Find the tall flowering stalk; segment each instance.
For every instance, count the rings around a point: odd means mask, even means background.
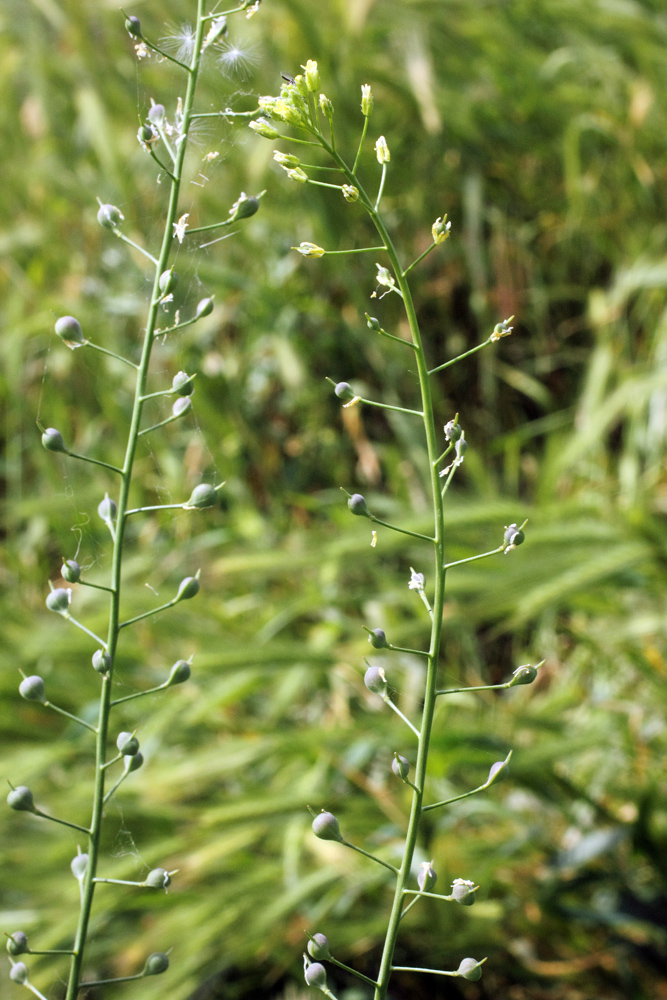
[[[325,187],[366,212],[381,240],[377,246],[330,251],[310,241],[293,248],[306,257],[369,252],[383,255],[384,263],[377,263],[376,278],[380,299],[392,293],[401,299],[411,336],[408,341],[383,329],[380,320],[367,314],[368,327],[383,337],[403,345],[418,373],[420,401],[410,408],[358,396],[347,382],[332,383],[345,406],[366,405],[401,412],[422,421],[426,442],[433,514],[432,534],[426,535],[384,521],[373,514],[361,493],[347,494],[351,514],[369,519],[371,523],[420,540],[432,551],[433,585],[427,588],[425,574],[413,569],[409,586],[421,600],[431,623],[429,649],[409,651],[390,643],[382,629],[367,627],[372,647],[424,656],[427,666],[421,719],[418,726],[408,719],[391,699],[383,667],[367,664],[364,684],[401,718],[418,744],[413,777],[408,759],[395,752],[392,771],[413,790],[402,859],[399,867],[343,839],[337,818],[324,810],[313,818],[313,833],[321,839],[339,842],[390,869],[395,885],[380,966],[375,980],[349,969],[374,989],[374,1000],[386,999],[392,972],[399,970],[479,980],[485,959],[464,958],[455,970],[411,969],[393,964],[401,919],[424,895],[468,906],[474,902],[478,887],[470,879],[456,878],[450,894],[433,893],[437,878],[432,862],[424,863],[416,874],[412,867],[423,814],[487,789],[507,767],[511,754],[491,767],[488,778],[480,787],[444,801],[428,802],[427,769],[430,739],[437,699],[460,689],[438,688],[446,574],[458,565],[512,551],[524,541],[524,524],[505,527],[501,543],[486,553],[447,563],[444,504],[452,479],[465,457],[467,442],[457,414],[439,433],[430,387],[434,374],[511,334],[513,317],[499,323],[485,341],[459,357],[433,368],[428,365],[408,278],[415,267],[451,235],[446,215],[433,223],[431,244],[417,259],[404,266],[379,209],[391,162],[390,150],[384,135],[376,140],[374,149],[380,176],[375,198],[369,194],[358,173],[373,107],[373,96],[369,85],[361,87],[362,134],[351,166],[338,150],[334,129],[334,109],[331,100],[321,92],[317,63],[309,60],[295,79],[286,77],[279,96],[259,98],[262,115],[249,125],[258,135],[324,151],[330,164],[302,163],[297,155],[276,150],[274,157],[294,182]],[[311,937],[304,960],[306,982],[332,998],[323,961],[348,969],[331,955],[327,938],[319,933]],[[494,690],[532,683],[537,673],[535,665],[519,666],[506,683],[465,690]],[[332,171],[338,183],[316,179],[322,170]],[[274,125],[289,125],[297,134],[282,134]]]
[[[70,955],[66,1000],[74,1000],[83,988],[143,978],[165,972],[170,962],[166,953],[159,952],[149,956],[142,970],[134,975],[98,981],[84,981],[83,974],[92,908],[97,888],[105,882],[154,890],[167,888],[174,873],[159,867],[151,870],[142,882],[105,878],[100,846],[105,807],[122,782],[143,764],[137,732],[112,732],[112,719],[125,702],[188,681],[191,662],[177,659],[162,685],[114,699],[114,666],[119,644],[136,623],[195,597],[199,589],[199,573],[183,578],[169,601],[140,613],[129,613],[122,603],[126,528],[130,518],[165,509],[199,510],[215,507],[222,484],[199,483],[188,498],[180,503],[132,508],[129,503],[139,439],[186,415],[192,406],[193,376],[180,371],[169,387],[149,391],[151,360],[156,340],[190,325],[213,312],[213,298],[201,299],[192,316],[182,321],[178,311],[166,327],[158,326],[162,311],[170,309],[177,278],[173,262],[176,248],[191,234],[225,227],[258,211],[258,200],[242,194],[223,221],[195,228],[188,227],[189,212],[181,214],[179,206],[188,142],[194,120],[214,115],[195,113],[194,104],[203,56],[227,34],[227,16],[240,11],[253,14],[259,3],[242,2],[231,10],[206,13],[204,0],[196,0],[196,20],[185,45],[173,56],[145,37],[137,17],[128,15],[124,23],[140,59],[154,53],[184,74],[187,88],[171,116],[162,104],[152,104],[136,135],[142,147],[155,162],[168,193],[162,238],[154,253],[130,239],[123,231],[123,214],[115,205],[99,203],[98,223],[140,253],[152,270],[153,280],[142,345],[135,358],[125,358],[90,340],[75,317],[59,317],[54,330],[62,342],[72,350],[87,347],[111,356],[131,370],[134,381],[132,406],[122,466],[70,450],[57,428],[41,428],[44,448],[105,468],[119,484],[102,499],[97,510],[111,537],[112,549],[110,578],[104,584],[87,579],[76,559],[65,560],[61,572],[63,585],[52,587],[46,599],[46,607],[92,639],[92,665],[100,677],[99,711],[95,726],[48,701],[44,680],[37,675],[24,677],[19,688],[22,697],[56,711],[88,729],[94,742],[94,777],[90,818],[82,823],[59,818],[37,807],[29,787],[12,787],[7,800],[10,807],[76,830],[85,844],[70,864],[81,893],[78,921],[70,948],[54,951],[33,950],[22,930],[8,935],[11,980],[44,1000],[44,995],[32,984],[24,957],[33,954]],[[72,614],[77,595],[68,584],[93,588],[108,598],[108,626],[105,637],[98,636]],[[143,416],[147,400],[175,396],[170,415],[148,427]],[[110,777],[120,764],[121,774],[114,779]],[[227,109],[224,118],[235,116]]]

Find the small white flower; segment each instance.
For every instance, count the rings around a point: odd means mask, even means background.
[[[143,41],[135,45],[135,49],[136,55],[138,59],[148,58],[150,55],[149,51],[145,42]]]
[[[246,18],[249,19],[258,11],[260,6],[261,0],[257,0],[254,4],[247,9],[246,14]]]
[[[465,432],[462,430],[461,437],[456,441],[455,448],[455,458],[453,462],[439,473],[440,477],[443,477],[449,473],[453,468],[458,467],[463,463],[464,458],[468,445],[465,439]]]
[[[203,156],[203,161],[211,162],[218,158],[220,154],[218,151],[212,151]]]
[[[291,247],[296,251],[307,257],[322,257],[326,252],[325,250],[312,242],[302,241],[298,247]]]
[[[362,85],[361,90],[362,94],[361,107],[362,113],[365,117],[369,117],[373,109],[373,97],[371,87],[370,85]]]
[[[471,880],[469,880],[458,878],[452,882],[452,888],[457,885],[463,885],[472,888],[476,884]]]
[[[375,548],[377,544],[377,531],[372,531],[371,547]]]
[[[173,238],[177,238],[179,243],[182,244],[183,240],[188,224],[189,213],[186,213],[178,219],[178,221],[172,224],[174,229]]]
[[[380,136],[375,143],[375,150],[378,162],[381,164],[389,163],[390,159],[390,152],[386,140],[384,136]]]
[[[415,572],[414,568],[410,567],[411,571],[411,577],[408,586],[410,590],[423,591],[424,587],[424,574]]]
[[[496,342],[503,337],[509,336],[512,332],[514,328],[510,325],[515,316],[512,316],[496,325],[490,337],[490,342]]]

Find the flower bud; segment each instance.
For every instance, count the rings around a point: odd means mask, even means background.
[[[85,876],[88,867],[89,857],[87,853],[80,853],[74,857],[70,865],[72,873],[77,880],[81,881]]]
[[[147,960],[144,969],[144,975],[158,975],[163,973],[169,968],[169,958],[165,953],[157,952],[151,954]]]
[[[367,507],[365,499],[362,494],[353,494],[348,500],[348,507],[351,512],[352,513],[357,516],[370,517],[370,513]]]
[[[139,750],[139,741],[133,733],[123,731],[117,736],[116,745],[120,753],[126,756],[134,756]]]
[[[480,964],[475,959],[469,958],[465,958],[461,962],[456,974],[462,977],[469,981],[476,981],[480,979],[482,974],[482,969]]]
[[[451,222],[447,222],[447,214],[442,218],[438,217],[432,226],[432,234],[433,242],[437,245],[441,244],[449,237],[451,229]]]
[[[212,297],[208,297],[201,300],[197,305],[195,315],[197,319],[210,315],[213,311],[214,301]]]
[[[309,241],[302,241],[298,247],[291,247],[304,256],[309,257],[314,257],[318,258],[323,256],[326,252],[323,248]]]
[[[369,632],[369,641],[375,649],[387,648],[389,645],[386,639],[385,633],[381,628],[376,628]]]
[[[181,659],[174,663],[171,669],[168,681],[169,686],[182,683],[188,680],[191,675],[191,666],[189,662]]]
[[[19,693],[25,700],[45,703],[45,685],[43,679],[37,675],[32,675],[25,678],[19,686]]]
[[[191,496],[184,506],[185,509],[205,509],[215,506],[218,500],[218,494],[216,490],[208,484],[202,483],[193,489]]]
[[[309,955],[316,960],[327,959],[331,957],[329,949],[328,939],[323,933],[316,933],[308,940],[307,948]]]
[[[319,99],[319,106],[322,113],[330,122],[333,118],[334,112],[334,107],[330,99],[323,94],[320,94]]]
[[[299,183],[306,183],[308,180],[308,175],[299,167],[287,170],[287,176],[291,179]]]
[[[79,581],[81,574],[81,566],[74,560],[65,560],[61,570],[62,577],[69,583],[75,584]]]
[[[367,313],[365,313],[368,328],[373,330],[377,332],[382,329],[378,319],[374,317],[372,317]]]
[[[55,588],[46,596],[46,605],[48,609],[54,612],[64,614],[68,612],[71,598],[71,590],[62,588]]]
[[[73,316],[65,316],[58,319],[55,325],[55,331],[58,337],[68,346],[73,349],[85,344],[85,340],[80,323]]]
[[[494,329],[489,339],[494,343],[504,337],[511,335],[514,328],[511,325],[514,316],[512,316],[507,319],[495,325]]]
[[[113,229],[117,228],[120,222],[124,220],[122,212],[114,205],[107,203],[101,205],[97,213],[97,220],[100,225],[108,229]]]
[[[510,682],[510,686],[525,685],[530,684],[537,678],[537,671],[535,667],[531,665],[524,665],[519,667],[514,671]]]
[[[523,530],[519,529],[516,523],[513,523],[505,529],[504,540],[507,547],[506,551],[513,549],[524,542],[525,536]]]
[[[41,440],[44,448],[49,451],[56,452],[67,453],[67,449],[61,434],[56,428],[48,428],[43,432]]]
[[[353,203],[359,200],[359,192],[358,188],[352,185],[348,185],[344,184],[341,189],[343,196],[348,203]]]
[[[320,80],[317,62],[313,60],[308,60],[304,68],[304,73],[306,85],[309,92],[313,92],[319,89],[320,84]]]
[[[10,807],[16,811],[36,812],[32,793],[27,786],[18,786],[11,790],[7,797],[7,802]]]
[[[191,397],[187,396],[180,396],[174,403],[172,406],[172,415],[177,418],[182,416],[191,409],[192,405]]]
[[[147,115],[148,120],[155,126],[159,128],[163,124],[166,112],[164,105],[157,103],[151,106]]]
[[[371,87],[370,85],[361,85],[361,92],[362,96],[361,105],[362,114],[368,118],[371,114],[373,109],[374,103]]]
[[[7,941],[7,950],[10,955],[15,956],[26,953],[28,950],[28,940],[26,934],[21,931],[17,931],[9,935]]]
[[[193,382],[194,376],[190,375],[183,371],[179,371],[174,377],[172,381],[172,391],[176,393],[180,396],[189,396],[193,394],[194,390],[194,386]]]
[[[293,87],[295,87],[297,92],[304,98],[308,98],[309,91],[304,75],[298,74],[294,79]]]
[[[112,665],[112,660],[111,656],[101,649],[95,651],[92,657],[92,664],[95,670],[102,675],[108,673]]]
[[[324,966],[317,962],[313,962],[306,967],[304,971],[304,977],[307,984],[321,990],[326,989],[326,972]]]
[[[320,839],[341,842],[343,841],[340,831],[338,822],[334,815],[327,811],[323,811],[315,817],[312,823],[312,830],[316,837]]]
[[[407,780],[410,770],[410,765],[407,759],[396,752],[391,765],[392,772],[403,781]]]
[[[259,118],[249,123],[249,127],[258,134],[269,139],[275,139],[280,137],[280,133],[271,125],[267,119],[263,118]]]
[[[117,507],[115,501],[106,494],[104,499],[99,504],[97,509],[99,517],[106,523],[111,523],[115,520],[117,512]]]
[[[300,165],[300,161],[298,157],[294,155],[275,150],[273,156],[274,160],[285,169],[298,167]]]
[[[476,889],[474,884],[471,880],[455,879],[452,885],[452,895],[455,901],[464,906],[470,906],[474,904],[476,897]]]
[[[384,136],[380,136],[375,143],[375,150],[378,162],[381,164],[389,163],[390,159],[390,152],[386,140]]]
[[[350,385],[346,382],[340,382],[335,385],[334,391],[337,397],[346,400],[354,398],[354,393]]]
[[[160,276],[158,284],[160,292],[165,296],[173,292],[178,283],[178,275],[173,268],[163,271]]]
[[[124,755],[124,766],[127,773],[133,772],[141,768],[144,763],[144,758],[142,753],[139,751],[133,755]]]
[[[13,964],[9,973],[9,978],[14,982],[21,985],[25,985],[28,981],[28,969],[24,962],[18,962]]]
[[[437,881],[437,875],[432,867],[433,861],[428,862],[422,862],[420,871],[417,878],[418,884],[421,891],[426,892],[430,891],[435,885]]]
[[[461,426],[454,420],[450,420],[444,427],[444,431],[446,440],[454,442],[458,441],[461,437],[463,432]]]
[[[366,671],[364,677],[364,682],[367,689],[374,693],[384,696],[386,694],[387,682],[383,668],[375,666],[370,666]]]
[[[167,888],[171,883],[171,878],[168,872],[162,868],[157,868],[150,871],[144,880],[143,885],[155,888]]]
[[[135,16],[128,16],[125,21],[125,27],[129,34],[134,37],[141,38],[142,36],[141,28],[139,19]]]
[[[199,591],[200,587],[199,580],[199,570],[196,575],[197,576],[184,578],[179,585],[177,593],[177,601],[186,600],[194,598]]]
[[[252,196],[247,196],[243,191],[237,200],[229,211],[230,221],[236,221],[251,217],[259,210],[259,198]]]

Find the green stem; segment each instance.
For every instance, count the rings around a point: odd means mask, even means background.
[[[408,266],[403,272],[403,276],[406,277],[428,254],[439,244],[432,243],[424,252],[417,257],[413,263]]]
[[[86,340],[86,346],[91,347],[96,350],[119,361],[132,368],[136,371],[138,367],[135,363],[130,360],[119,355],[112,351],[100,346],[89,340]]]
[[[386,868],[396,875],[398,871],[394,866],[361,848],[345,840],[342,840],[343,845],[355,851],[385,867]]]
[[[94,733],[96,733],[97,729],[82,719],[72,714],[48,701],[43,702],[44,706],[50,708],[59,714],[73,721],[74,721],[88,729]]]
[[[114,465],[86,456],[67,450],[66,454],[70,457],[106,468],[117,473],[122,474],[122,470]]]
[[[175,598],[164,604],[118,624],[118,630],[122,629],[139,621],[152,616],[156,614],[172,607],[179,601]]]
[[[393,525],[378,518],[373,515],[369,515],[369,519],[374,523],[379,524],[397,532],[429,542],[434,542],[434,537],[429,536]]]
[[[138,251],[157,266],[158,260],[148,251],[123,234],[119,229],[115,228],[113,230],[114,234],[124,242]]]
[[[80,578],[78,582],[80,585],[89,587],[91,588],[108,592],[113,592],[112,589],[104,585],[96,584]]]
[[[355,969],[350,967],[330,956],[327,960],[338,967],[354,975],[361,980],[374,987],[377,985],[376,982]]]
[[[429,370],[428,374],[431,375],[441,371],[453,365],[459,361],[477,352],[492,342],[489,339],[466,352],[452,359],[433,369]]]
[[[137,692],[115,699],[111,703],[112,707],[117,706],[119,704],[155,693],[164,690],[170,686],[171,686],[168,681],[160,685],[146,690]]]
[[[358,401],[375,407],[418,416],[423,418],[423,414],[422,411],[407,408],[367,399],[363,397],[358,397]]]
[[[356,174],[358,164],[367,132],[369,118],[364,115],[364,123],[357,151],[352,170],[352,174]]]
[[[453,567],[468,563],[492,556],[503,552],[505,545],[503,544],[497,548],[484,553],[462,559],[446,564],[444,568],[447,570]]]
[[[177,148],[168,206],[159,258],[155,258],[137,246],[155,265],[153,287],[136,381],[132,413],[117,505],[117,526],[113,547],[108,637],[105,647],[112,660],[112,667],[102,680],[96,746],[95,782],[88,851],[89,860],[83,883],[81,904],[65,1000],[76,1000],[81,987],[81,974],[95,889],[95,881],[99,857],[105,792],[105,771],[113,673],[113,668],[120,631],[121,568],[129,496],[138,441],[152,349],[158,324],[160,299],[159,276],[167,269],[172,245],[173,224],[177,221],[179,196],[185,156],[188,143],[185,137]],[[204,0],[197,0],[196,30],[191,66],[187,67],[167,55],[189,72],[183,110],[183,136],[187,137],[192,117],[204,32]]]
[[[44,812],[37,808],[36,808],[33,814],[45,819],[70,828],[86,834],[90,834],[90,830],[87,828],[80,825],[58,818]]]

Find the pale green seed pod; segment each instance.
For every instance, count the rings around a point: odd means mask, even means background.
[[[139,750],[136,754],[124,756],[124,765],[127,772],[130,773],[135,771],[142,767],[144,763],[144,758],[141,752]]]
[[[200,587],[198,575],[184,578],[179,585],[177,593],[177,599],[178,601],[191,599],[195,597],[199,591]]]
[[[355,395],[350,385],[346,382],[340,382],[335,385],[334,391],[337,397],[345,400],[349,400],[353,399]]]
[[[13,964],[9,973],[9,978],[14,982],[21,985],[24,985],[28,983],[28,969],[24,962],[18,962]]]
[[[377,649],[388,648],[389,644],[387,641],[385,632],[379,628],[375,628],[369,634],[369,641],[373,647]]]
[[[62,588],[56,588],[49,593],[46,598],[46,605],[49,610],[57,613],[64,614],[68,612],[71,598],[71,590]]]
[[[79,582],[81,574],[81,566],[74,560],[65,560],[61,570],[61,575],[66,582],[74,584]]]
[[[68,452],[61,434],[56,428],[47,428],[43,433],[41,439],[43,447],[48,451],[66,453]]]
[[[117,506],[114,500],[107,495],[105,497],[99,504],[97,509],[99,517],[106,523],[111,523],[115,520],[117,512]]]
[[[253,216],[259,210],[259,199],[253,196],[248,196],[242,193],[230,210],[230,221],[238,221]]]
[[[37,675],[32,675],[25,678],[19,686],[19,693],[25,700],[45,703],[45,685],[43,679]]]
[[[369,315],[368,313],[365,313],[368,328],[373,330],[377,332],[382,329],[378,319]]]
[[[193,394],[194,390],[193,376],[183,371],[179,371],[174,377],[172,381],[172,391],[176,393],[180,396],[189,396]]]
[[[475,959],[469,958],[465,958],[461,962],[456,974],[462,977],[469,981],[476,981],[480,979],[482,975],[482,969],[480,964]]]
[[[457,903],[466,906],[470,906],[474,904],[476,899],[476,888],[473,881],[461,879],[455,879],[452,885],[452,895]]]
[[[28,940],[26,934],[21,931],[17,931],[8,936],[6,947],[9,954],[13,956],[24,954],[28,951]]]
[[[197,319],[210,315],[212,313],[214,305],[214,301],[212,297],[208,297],[201,300],[197,305],[195,314]]]
[[[172,267],[171,269],[163,271],[159,279],[159,289],[163,296],[165,296],[173,292],[178,283],[178,276]]]
[[[143,883],[144,886],[155,888],[167,888],[171,883],[171,878],[168,872],[162,868],[157,868],[150,871]]]
[[[463,432],[461,426],[455,421],[451,419],[444,427],[444,431],[446,440],[455,442],[459,440]]]
[[[151,954],[147,960],[144,969],[144,975],[158,975],[163,973],[169,968],[169,958],[165,953],[157,952]]]
[[[327,981],[325,968],[318,962],[314,962],[307,966],[304,972],[304,977],[307,984],[321,990],[326,989],[326,985]]]
[[[139,741],[133,733],[127,732],[122,732],[117,736],[116,744],[118,751],[125,756],[134,756],[139,750]]]
[[[34,813],[36,812],[33,796],[31,790],[26,786],[18,786],[11,790],[7,797],[7,803],[14,811],[24,811]]]
[[[89,857],[87,853],[80,853],[74,857],[70,865],[72,873],[77,880],[81,881],[85,876],[88,867]]]
[[[318,839],[340,842],[344,841],[340,832],[338,821],[334,815],[327,811],[323,811],[315,817],[312,823],[312,831]]]
[[[171,669],[168,681],[168,685],[170,686],[182,683],[188,680],[191,675],[191,666],[189,662],[181,659],[174,663]]]
[[[408,778],[410,770],[410,765],[407,759],[396,752],[391,765],[392,772],[399,778],[404,781]]]
[[[164,105],[157,103],[151,106],[147,115],[148,120],[156,127],[161,127],[164,121],[166,112]]]
[[[505,529],[504,540],[509,549],[515,548],[523,543],[525,539],[525,535],[523,530],[519,529],[516,523],[513,523]]]
[[[357,516],[370,517],[370,513],[367,506],[365,498],[360,494],[353,494],[348,500],[348,507],[352,514]]]
[[[359,192],[358,188],[352,185],[342,185],[342,188],[341,188],[344,199],[349,203],[354,203],[358,201],[359,197]]]
[[[387,682],[383,668],[375,666],[370,666],[366,671],[364,677],[364,682],[367,689],[374,693],[384,696],[387,690]]]
[[[128,16],[125,21],[125,27],[129,34],[133,37],[141,38],[142,36],[141,28],[139,19],[135,16]]]
[[[533,683],[537,676],[537,671],[535,667],[531,665],[524,665],[517,668],[514,672],[509,686],[525,685]]]
[[[432,866],[434,862],[422,862],[420,871],[417,878],[418,884],[421,891],[428,892],[436,885],[437,879],[437,875]]]
[[[101,205],[97,213],[97,222],[103,227],[109,229],[113,229],[117,228],[124,217],[121,211],[114,205],[107,203]]]
[[[324,934],[320,933],[316,933],[308,940],[307,948],[309,955],[314,959],[318,960],[331,958],[328,940]]]
[[[109,672],[113,663],[111,656],[101,649],[95,651],[92,657],[92,665],[97,672],[103,675]]]
[[[192,401],[190,396],[180,396],[174,403],[172,406],[172,415],[177,418],[182,416],[190,410],[192,406]]]
[[[77,347],[82,346],[85,342],[81,326],[78,320],[71,316],[65,316],[58,319],[55,325],[55,331],[58,337],[66,344],[73,349]]]
[[[190,497],[184,507],[187,509],[206,509],[215,506],[218,500],[218,495],[216,490],[208,484],[203,483],[194,488]]]

